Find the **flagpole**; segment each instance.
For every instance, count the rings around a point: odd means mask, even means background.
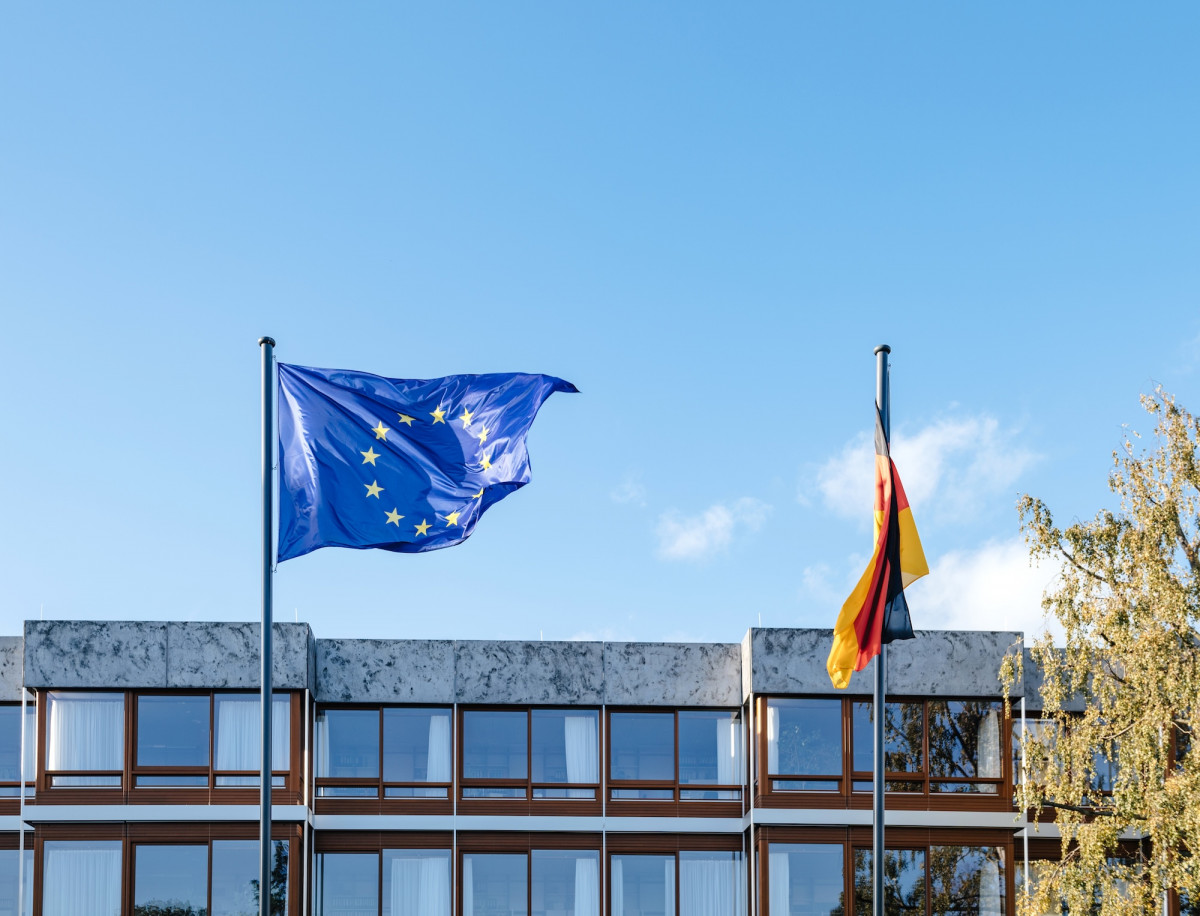
[[[885,868],[884,817],[885,805],[884,783],[885,697],[887,644],[881,646],[876,661],[873,699],[874,719],[873,802],[873,916],[884,916],[884,880]],[[874,348],[877,361],[876,401],[882,420],[884,439],[890,441],[890,394],[888,360],[890,346],[883,344]]]
[[[273,507],[273,357],[274,339],[264,336],[258,340],[261,352],[262,385],[262,607],[260,664],[261,708],[260,827],[259,831],[260,855],[259,882],[259,916],[270,916],[271,896],[272,844],[271,840],[272,768],[271,752],[272,748],[272,525]]]

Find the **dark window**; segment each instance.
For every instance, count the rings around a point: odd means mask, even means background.
[[[885,849],[884,911],[889,914],[912,914],[922,916],[925,912],[926,887],[925,876],[925,849]],[[854,849],[854,895],[855,913],[861,916],[872,913],[873,895],[873,852],[869,849]]]
[[[137,699],[137,740],[135,761],[138,767],[207,768],[209,763],[210,701],[209,696],[189,696],[177,695],[165,696],[139,695]]]
[[[379,912],[379,853],[324,853],[316,856],[314,883],[315,916],[365,916]]]
[[[611,773],[612,780],[673,782],[675,777],[674,713],[612,713],[610,720]]]
[[[159,916],[165,912],[175,916],[206,916],[207,905],[208,845],[151,845],[143,844],[135,847],[134,864],[134,916]]]
[[[840,791],[843,767],[842,748],[842,701],[821,699],[787,699],[773,698],[767,701],[767,772],[770,777],[811,777],[806,779],[784,778],[771,778],[771,789],[778,791]]]
[[[333,778],[378,779],[380,763],[380,710],[326,709],[318,713],[316,721],[316,776]]]

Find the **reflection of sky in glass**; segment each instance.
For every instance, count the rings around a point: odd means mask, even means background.
[[[930,701],[929,708],[930,775],[934,777],[952,778],[968,778],[972,777],[999,778],[999,738],[1001,715],[1001,703],[997,701]]]
[[[768,705],[768,751],[772,774],[787,775],[824,775],[841,776],[842,723],[841,716],[842,704],[840,700],[802,699],[772,699]],[[777,749],[777,753],[772,751],[771,744]]]
[[[786,844],[772,843],[769,847],[768,865],[770,886],[768,893],[772,909],[772,916],[828,916],[841,910],[844,891],[843,878],[843,846],[839,844]],[[776,907],[787,903],[787,908],[783,914],[776,913]]]
[[[212,911],[210,916],[258,916],[259,909],[255,892],[259,876],[258,840],[223,841],[219,840],[212,843]],[[288,846],[286,841],[273,841],[272,897],[282,892],[286,901],[287,888]],[[281,865],[281,881],[276,885],[276,865]]]
[[[20,852],[16,849],[0,850],[0,912],[7,914],[14,914],[18,912],[19,879],[18,864]],[[32,916],[33,860],[33,850],[27,847],[24,851],[24,916]]]
[[[467,778],[500,779],[525,779],[527,774],[527,717],[526,712],[470,710],[463,714],[463,752],[464,760],[463,775]]]
[[[885,912],[923,914],[925,903],[925,854],[923,850],[887,849],[885,855]],[[855,899],[855,912],[860,913],[871,913],[873,900],[873,852],[868,849],[854,849],[855,867],[854,881]]]
[[[370,778],[378,777],[379,759],[379,712],[375,710],[323,710],[317,717],[317,777]]]
[[[209,759],[209,698],[205,696],[139,696],[137,702],[137,750],[135,758],[139,766],[207,766]]]
[[[135,848],[135,880],[134,907],[169,904],[186,912],[189,906],[198,914],[207,909],[208,846],[158,845],[139,844]]]
[[[885,769],[892,772],[920,772],[923,766],[922,735],[923,707],[921,703],[887,702],[886,707],[885,730]],[[873,742],[872,703],[853,703],[853,769],[860,772],[873,770]]]
[[[532,855],[532,916],[595,912],[599,902],[599,851],[590,850],[533,850]],[[576,902],[576,892],[590,886],[595,889],[596,899],[589,904]],[[595,880],[580,880],[583,875]]]
[[[597,710],[532,710],[532,778],[535,783],[565,783],[569,781],[567,762],[566,732],[567,728],[566,720],[569,716],[573,723],[572,728],[591,728],[590,748],[596,748],[595,759],[587,771],[598,770],[598,745],[597,741],[598,715]]]
[[[463,876],[464,916],[525,916],[527,912],[527,856],[523,854],[469,854],[463,856]],[[471,896],[472,910],[467,910],[466,903],[468,892]],[[470,890],[464,885],[470,881]]]
[[[675,883],[674,872],[675,856],[647,855],[613,855],[612,860],[612,894],[619,895],[623,906],[619,911],[614,901],[613,912],[621,912],[623,916],[658,916],[675,910],[667,905],[673,897]]]
[[[613,779],[671,781],[675,779],[674,766],[674,715],[669,713],[613,713],[610,718],[611,774]]]
[[[742,782],[740,716],[734,711],[680,711],[678,715],[680,768],[679,778],[680,784],[729,784]]]
[[[443,708],[402,708],[383,710],[384,745],[383,750],[384,781],[408,782],[428,780],[429,743],[430,739],[430,721],[432,717],[449,717],[451,710]],[[447,727],[439,733],[442,747],[435,747],[435,756],[448,760],[450,754],[449,743],[451,738]]]
[[[354,908],[353,912],[378,912],[379,855],[375,853],[323,853],[316,856],[315,877],[315,896],[317,912],[336,915],[343,912],[348,901]]]
[[[930,887],[932,911],[935,915],[967,913],[977,916],[1002,916],[1005,881],[1003,849],[999,847],[933,846],[930,850]]]

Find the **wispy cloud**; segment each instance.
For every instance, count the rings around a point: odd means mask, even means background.
[[[1010,487],[1039,456],[1019,442],[1017,430],[1002,429],[995,417],[980,415],[940,420],[910,434],[898,431],[892,441],[892,453],[901,472],[907,495],[921,518],[932,517],[950,521],[969,520],[986,498]],[[869,519],[873,485],[873,438],[865,433],[845,445],[840,453],[827,460],[817,472],[816,485],[829,509],[844,516]]]
[[[759,530],[771,510],[771,506],[761,500],[745,497],[729,505],[718,503],[695,516],[685,516],[674,510],[663,513],[659,519],[656,531],[658,539],[658,554],[661,559],[699,561],[707,559],[727,549],[737,533]]]
[[[646,490],[640,479],[640,475],[630,472],[614,487],[610,490],[609,497],[615,502],[623,504],[630,504],[642,507],[646,506]]]

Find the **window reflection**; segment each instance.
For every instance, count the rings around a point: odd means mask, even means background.
[[[528,916],[527,856],[523,854],[467,854],[462,857],[462,916]]]
[[[974,778],[1001,779],[1000,739],[1002,710],[999,701],[930,701],[928,705],[929,719],[930,777],[951,779]]]
[[[599,916],[599,851],[534,850],[531,855],[531,884],[532,916]]]
[[[887,849],[885,853],[884,909],[887,914],[925,914],[925,850]],[[869,916],[872,912],[873,898],[873,852],[868,849],[854,849],[854,897],[855,913],[861,916]]]
[[[638,780],[673,782],[675,777],[674,756],[674,713],[613,713],[610,718],[611,776],[615,780]]]
[[[598,736],[598,712],[594,710],[532,710],[532,783],[569,784],[599,784]],[[595,789],[568,789],[556,791],[535,788],[536,797],[595,798]]]
[[[174,916],[207,916],[207,902],[208,845],[155,845],[141,844],[134,847],[134,916],[159,916],[165,912]]]
[[[314,902],[315,916],[370,916],[379,912],[380,856],[376,853],[323,853],[315,856],[314,875]]]
[[[675,916],[675,855],[612,855],[611,860],[611,884],[612,916]]]
[[[887,702],[885,706],[884,739],[885,769],[889,772],[921,773],[924,769],[923,742],[924,704],[920,702]],[[871,771],[873,767],[873,703],[856,701],[853,705],[853,769],[857,772]]]
[[[769,886],[767,892],[770,916],[843,916],[844,896],[843,870],[844,850],[842,844],[790,844],[770,843],[768,855]]]
[[[469,710],[463,713],[463,777],[470,779],[527,779],[527,714],[522,711]]]
[[[1005,916],[1005,867],[1004,850],[999,847],[930,846],[929,855],[931,916]]]
[[[834,778],[823,780],[774,780],[772,789],[798,791],[839,791],[842,768],[842,702],[838,700],[812,699],[770,699],[767,704],[767,770],[770,775],[825,776]]]
[[[679,784],[740,785],[742,781],[741,751],[742,739],[740,716],[736,711],[679,711],[678,716],[679,746]]]
[[[211,916],[259,916],[259,904],[258,889],[259,877],[258,840],[214,840],[212,844],[212,897]],[[288,841],[273,841],[273,855],[270,882],[270,916],[284,916],[287,912],[288,888],[289,848]]]
[[[33,848],[26,848],[22,857],[19,849],[10,849],[0,850],[0,913],[4,916],[15,916],[20,913],[24,916],[32,916],[33,882]],[[18,904],[23,885],[23,908]]]
[[[210,700],[208,696],[159,696],[141,695],[136,698],[137,732],[135,761],[138,766],[187,767],[207,767],[209,760],[209,712]]]
[[[418,782],[449,783],[451,779],[450,709],[390,708],[383,711],[384,746],[383,751],[383,778],[385,782]]]
[[[378,778],[380,754],[380,710],[326,709],[318,712],[316,719],[316,777],[321,778]]]

